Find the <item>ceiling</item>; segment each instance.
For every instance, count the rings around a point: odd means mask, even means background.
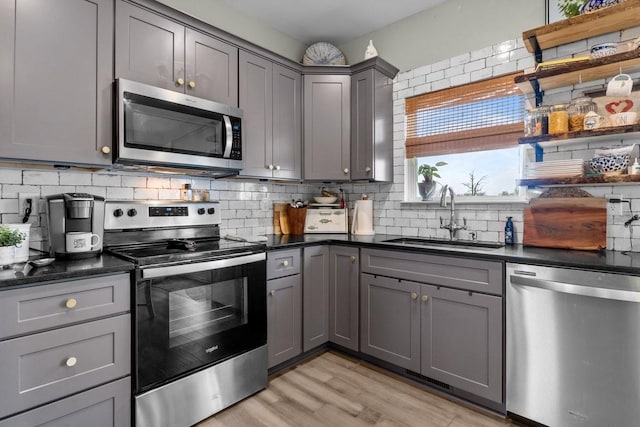
[[[393,23],[416,13],[444,2],[444,0],[281,0],[224,0],[227,5],[245,14],[253,17],[271,27],[307,45],[320,41],[325,41],[336,45],[340,45]]]

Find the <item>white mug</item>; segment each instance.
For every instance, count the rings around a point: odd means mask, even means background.
[[[604,126],[606,118],[592,111],[585,114],[583,124],[584,129],[589,130],[597,129]]]
[[[101,239],[99,235],[88,232],[67,232],[66,235],[66,252],[86,252],[91,250],[99,245],[101,241]]]

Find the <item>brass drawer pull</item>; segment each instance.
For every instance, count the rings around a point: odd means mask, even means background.
[[[73,298],[69,298],[65,303],[65,307],[70,309],[75,308],[77,304],[77,300]]]
[[[72,356],[65,361],[65,363],[67,367],[71,367],[75,366],[77,362],[77,358]]]

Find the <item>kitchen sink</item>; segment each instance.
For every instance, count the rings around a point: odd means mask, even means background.
[[[476,241],[470,240],[454,240],[431,238],[395,238],[393,239],[385,240],[384,243],[393,243],[411,246],[436,247],[446,247],[471,248],[498,249],[504,247],[504,244],[499,242]]]

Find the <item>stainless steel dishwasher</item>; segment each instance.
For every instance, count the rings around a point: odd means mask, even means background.
[[[600,427],[604,426],[633,427],[640,425],[640,277],[594,271],[512,264],[507,264],[506,406],[508,412],[553,427]]]

